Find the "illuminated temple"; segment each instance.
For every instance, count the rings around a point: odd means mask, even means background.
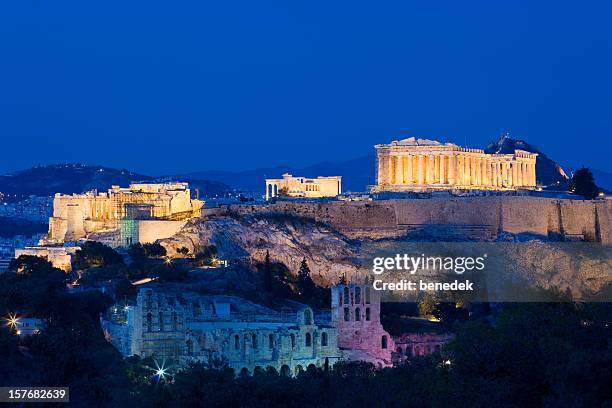
[[[376,185],[372,187],[372,192],[391,191],[424,191],[442,189],[467,189],[500,190],[531,189],[536,187],[536,162],[537,154],[521,150],[515,150],[513,154],[487,154],[481,149],[464,148],[452,143],[441,143],[437,141],[412,138],[397,140],[387,144],[376,145],[377,168]]]

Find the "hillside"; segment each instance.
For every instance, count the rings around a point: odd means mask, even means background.
[[[536,165],[536,175],[537,181],[547,187],[561,190],[565,190],[569,187],[570,177],[559,164],[554,161],[536,147],[522,140],[510,138],[506,135],[502,135],[497,141],[490,144],[484,149],[485,153],[494,154],[509,154],[514,153],[515,148],[538,154]]]
[[[0,192],[4,194],[6,200],[18,200],[30,195],[45,196],[51,196],[58,192],[67,194],[78,193],[95,189],[103,191],[114,185],[126,186],[130,183],[136,181],[153,181],[162,179],[137,173],[124,169],[117,169],[100,166],[90,166],[79,164],[53,164],[55,165],[39,166],[24,170],[14,172],[0,176]],[[202,196],[218,194],[226,191],[230,188],[220,182],[197,179],[190,180],[191,189],[199,188]]]
[[[612,264],[609,247],[582,243],[569,243],[553,242],[546,239],[521,242],[518,235],[506,233],[498,238],[505,244],[480,242],[474,245],[444,242],[443,237],[423,242],[409,240],[406,236],[393,239],[349,238],[328,224],[292,214],[262,213],[258,214],[207,217],[191,221],[175,236],[159,241],[169,254],[177,254],[177,248],[185,247],[195,254],[202,246],[212,244],[216,246],[222,259],[249,259],[255,262],[263,262],[267,253],[272,260],[284,263],[293,274],[297,274],[302,259],[306,259],[316,284],[328,286],[334,284],[343,276],[350,280],[361,280],[372,273],[370,268],[372,255],[404,253],[412,254],[429,253],[437,256],[438,252],[469,254],[471,250],[492,254],[486,268],[493,275],[488,283],[501,290],[512,282],[521,290],[529,286],[558,289],[562,291],[569,289],[577,299],[601,291],[609,281],[609,271]],[[436,271],[419,271],[425,275],[431,277],[440,275]]]

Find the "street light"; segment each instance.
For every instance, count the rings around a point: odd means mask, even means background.
[[[9,313],[8,317],[6,317],[3,319],[7,321],[6,325],[10,327],[12,329],[16,329],[19,323],[19,316],[18,318],[16,314],[11,314]]]

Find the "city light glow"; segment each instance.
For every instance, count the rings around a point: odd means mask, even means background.
[[[161,380],[165,380],[168,375],[168,372],[166,367],[165,366],[165,361],[160,365],[156,360],[155,362],[155,366],[157,366],[153,369],[154,373],[153,377],[157,377],[157,381],[159,382]]]
[[[6,325],[8,326],[12,329],[16,329],[19,323],[19,317],[15,314],[10,314],[9,312],[9,315],[3,319],[7,322]]]

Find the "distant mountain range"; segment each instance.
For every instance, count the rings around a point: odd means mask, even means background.
[[[200,179],[215,180],[231,186],[236,189],[254,191],[265,191],[264,179],[269,178],[280,178],[283,173],[288,173],[298,176],[310,177],[325,176],[342,176],[342,191],[366,191],[366,187],[375,183],[375,157],[372,155],[335,163],[325,162],[305,167],[278,166],[244,171],[203,171],[185,174],[180,176],[189,180],[194,179]]]
[[[0,176],[0,192],[7,201],[20,199],[30,195],[45,196],[51,196],[57,193],[73,194],[96,189],[100,191],[105,191],[113,185],[126,186],[135,181],[165,181],[171,178],[156,177],[135,173],[125,169],[117,169],[100,166],[91,166],[80,164],[53,164],[55,165],[39,166],[24,170],[14,172]],[[189,179],[191,190],[199,189],[204,196],[218,194],[230,190],[228,186],[217,181],[195,179]]]
[[[128,170],[78,164],[59,164],[35,167],[0,176],[0,192],[9,200],[18,200],[29,195],[50,196],[56,193],[78,193],[94,189],[105,191],[112,185],[126,186],[132,181],[188,181],[192,190],[199,190],[202,197],[209,197],[222,194],[232,190],[244,190],[263,193],[265,178],[280,178],[283,173],[290,173],[297,176],[313,177],[342,175],[343,191],[359,192],[368,190],[368,186],[375,183],[375,156],[373,154],[350,160],[338,162],[324,162],[304,167],[280,166],[241,171],[202,171],[165,177],[157,177],[135,173]],[[535,146],[518,139],[503,136],[483,149],[487,153],[513,153],[516,148],[539,154],[536,167],[538,182],[555,189],[566,190],[570,182],[571,176],[575,168],[563,168]],[[607,190],[612,190],[612,174],[592,168],[597,184]]]

